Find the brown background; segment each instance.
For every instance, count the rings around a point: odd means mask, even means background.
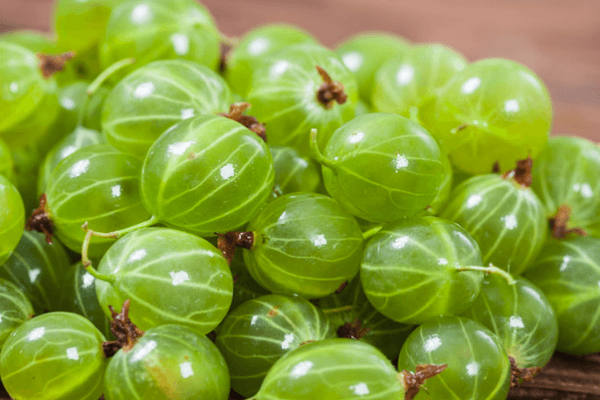
[[[328,46],[334,46],[348,36],[363,30],[382,30],[399,34],[415,42],[440,42],[452,46],[472,60],[490,57],[510,58],[523,63],[540,75],[549,88],[555,107],[554,133],[580,135],[600,142],[600,0],[413,0],[407,1],[377,0],[203,0],[215,17],[221,30],[228,35],[239,35],[252,28],[265,23],[282,22],[296,24],[312,32]],[[571,400],[600,399],[600,354],[583,358],[558,355],[533,382],[512,392],[511,399],[542,399]],[[0,0],[0,32],[25,28],[49,31],[52,0]]]

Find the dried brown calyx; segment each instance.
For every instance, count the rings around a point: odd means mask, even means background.
[[[254,232],[229,232],[225,234],[215,233],[218,237],[218,247],[230,265],[234,257],[236,248],[239,247],[247,249],[251,249],[254,243]]]
[[[26,223],[26,229],[30,231],[36,231],[45,235],[46,243],[51,244],[52,242],[52,238],[54,230],[54,226],[52,221],[49,217],[47,213],[47,199],[46,194],[42,194],[40,198],[39,207],[33,211]]]
[[[511,372],[510,387],[512,388],[518,385],[523,382],[528,382],[532,381],[535,375],[539,373],[543,369],[539,367],[527,368],[520,369],[518,366],[515,359],[511,356],[509,356],[511,367]]]
[[[416,395],[418,394],[426,380],[435,376],[442,372],[447,368],[447,364],[442,365],[426,364],[423,364],[417,365],[415,373],[404,370],[400,373],[404,381],[405,395],[405,400],[413,400]]]
[[[220,57],[219,70],[222,74],[226,71],[227,67],[227,61],[229,54],[230,53],[232,49],[231,45],[227,43],[221,42],[220,45]]]
[[[496,174],[500,174],[501,173],[501,169],[500,165],[498,161],[497,161],[493,164],[492,169],[492,173]]]
[[[342,283],[338,289],[334,292],[336,294],[340,294],[348,285],[349,283],[350,282],[346,281]]]
[[[110,358],[118,351],[121,349],[125,352],[130,351],[135,345],[140,337],[141,337],[145,334],[131,322],[128,315],[129,313],[130,301],[128,298],[124,303],[120,313],[116,313],[113,307],[109,305],[112,317],[111,326],[111,331],[117,339],[114,341],[107,341],[102,344],[104,352],[106,358]]]
[[[218,114],[233,120],[243,125],[255,133],[266,142],[267,141],[266,134],[266,129],[264,125],[259,122],[254,116],[242,115],[247,109],[251,107],[250,103],[244,102],[238,102],[230,105],[229,113],[224,113]]]
[[[329,74],[324,69],[319,66],[316,66],[317,71],[323,80],[323,82],[317,91],[316,97],[319,102],[324,108],[329,109],[333,108],[335,101],[339,104],[344,104],[347,100],[347,96],[344,91],[344,86],[341,82],[333,81]]]
[[[532,183],[532,176],[533,160],[530,156],[526,159],[517,161],[517,167],[513,170],[511,170],[502,175],[504,179],[508,179],[512,178],[519,184],[524,187],[530,187]]]
[[[62,71],[68,61],[75,57],[75,52],[72,51],[61,54],[55,55],[48,55],[40,53],[37,53],[37,57],[40,61],[39,66],[43,76],[47,79],[51,77],[56,73]]]
[[[361,321],[356,318],[353,322],[348,322],[342,326],[337,330],[337,333],[340,338],[345,338],[359,340],[368,334],[372,329],[368,327],[363,327]]]
[[[557,214],[554,218],[550,218],[549,221],[550,229],[554,238],[561,239],[566,238],[570,233],[576,234],[580,236],[585,236],[587,235],[586,231],[580,228],[568,228],[567,226],[570,219],[571,214],[571,210],[569,206],[564,204],[559,207]]]

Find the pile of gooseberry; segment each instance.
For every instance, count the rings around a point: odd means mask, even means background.
[[[535,377],[557,350],[576,355],[600,352],[600,147],[586,140],[567,136],[550,138],[553,105],[544,83],[526,66],[503,58],[469,61],[457,51],[441,44],[413,44],[400,37],[380,32],[360,33],[331,50],[305,31],[290,25],[266,25],[235,39],[222,35],[209,11],[195,0],[57,0],[53,19],[55,35],[24,31],[0,34],[0,376],[11,398],[23,400],[227,399],[286,400],[370,399],[375,400],[506,399],[512,388]]]

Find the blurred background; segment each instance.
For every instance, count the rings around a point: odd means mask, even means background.
[[[554,134],[573,134],[600,141],[600,0],[428,0],[410,1],[388,0],[202,0],[216,18],[221,30],[228,35],[236,36],[265,23],[281,22],[295,24],[310,31],[326,45],[335,46],[348,36],[364,30],[382,30],[401,35],[414,42],[439,42],[450,45],[473,61],[481,58],[502,57],[513,59],[527,65],[543,79],[551,92],[555,107]],[[0,32],[21,29],[34,29],[50,31],[49,21],[52,10],[52,0],[0,0]]]

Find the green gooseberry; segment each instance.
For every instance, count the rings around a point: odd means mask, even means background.
[[[547,241],[534,265],[526,272],[525,277],[544,292],[557,315],[559,332],[557,350],[575,355],[590,354],[600,351],[600,293],[598,289],[600,282],[600,238],[589,237],[571,237],[563,239],[557,239],[551,238]]]
[[[59,295],[61,284],[64,276],[70,268],[70,262],[63,246],[57,242],[50,244],[46,243],[44,235],[36,232],[22,231],[22,237],[12,255],[0,269],[0,278],[6,279],[16,284],[28,297],[37,313],[60,310]]]
[[[4,176],[8,181],[14,181],[14,177],[13,164],[14,164],[11,151],[5,143],[0,139],[0,175]]]
[[[358,91],[355,79],[334,52],[324,47],[313,44],[297,44],[286,48],[268,57],[253,70],[251,85],[246,99],[252,105],[251,114],[268,127],[269,145],[294,147],[302,156],[309,153],[309,130],[316,127],[320,132],[319,145],[322,149],[335,130],[356,115],[354,111],[358,97]]]
[[[322,185],[321,173],[318,165],[312,159],[300,156],[296,150],[290,147],[269,147],[272,154],[275,172],[274,196],[280,196],[286,194],[297,192],[315,192],[319,190]]]
[[[555,216],[560,206],[567,205],[572,211],[570,225],[574,227],[585,229],[588,234],[600,237],[600,197],[597,193],[600,189],[598,178],[600,174],[600,148],[594,143],[583,138],[569,137],[553,137],[548,141],[548,146],[536,160],[536,166],[533,171],[533,181],[532,188],[541,200],[545,207],[547,216]]]
[[[239,123],[223,116],[204,115],[185,120],[169,129],[150,148],[142,170],[142,199],[147,210],[151,212],[158,221],[203,236],[212,236],[216,232],[224,232],[238,228],[246,223],[257,214],[272,192],[274,179],[274,169],[271,155],[264,141],[253,132]]]
[[[47,184],[46,201],[42,200],[40,208],[51,222],[59,239],[73,251],[80,252],[86,233],[81,226],[87,222],[95,229],[102,231],[110,231],[132,227],[148,220],[150,216],[143,206],[140,197],[140,173],[143,160],[134,155],[121,152],[107,145],[92,145],[78,150],[61,161],[52,173]],[[90,245],[89,252],[90,257],[99,257],[106,251],[112,242],[111,238],[105,237],[97,240]]]
[[[359,218],[374,222],[384,223],[415,215],[429,206],[439,193],[441,184],[444,178],[442,155],[437,144],[428,132],[415,122],[395,114],[373,113],[360,116],[345,124],[334,133],[323,154],[318,151],[314,130],[311,142],[314,158],[321,163],[324,183],[327,190],[347,211]]]
[[[452,166],[449,158],[446,154],[442,154],[443,179],[440,185],[440,188],[437,195],[427,208],[423,214],[428,215],[438,215],[439,213],[449,201],[452,190],[453,189],[454,177]]]
[[[351,37],[337,47],[336,53],[345,65],[354,75],[358,85],[360,98],[368,104],[371,104],[371,96],[373,88],[375,85],[375,75],[378,69],[387,61],[391,58],[399,57],[411,49],[409,41],[399,36],[383,32],[372,31],[374,32],[362,32]]]
[[[220,56],[219,44],[220,36],[212,17],[206,8],[194,0],[130,0],[122,3],[113,8],[106,26],[106,33],[100,46],[100,61],[103,69],[124,58],[133,57],[137,60],[136,65],[120,72],[117,77],[125,75],[127,71],[157,60],[180,58],[198,62],[212,69],[217,69]]]
[[[372,111],[370,107],[365,101],[360,100],[356,102],[355,113],[355,117],[357,117],[364,114],[371,113]]]
[[[552,104],[547,88],[535,73],[519,63],[503,59],[484,59],[469,65],[453,77],[441,90],[436,99],[435,104],[423,118],[426,122],[427,128],[449,155],[454,166],[459,169],[472,174],[481,174],[488,173],[494,164],[498,163],[502,171],[510,170],[516,162],[529,156],[535,160],[546,145],[552,121]]]
[[[361,340],[372,345],[382,352],[390,360],[396,359],[405,340],[415,327],[399,323],[392,320],[377,311],[369,302],[362,288],[358,275],[341,292],[313,301],[317,306],[326,313],[339,337]]]
[[[177,325],[162,325],[148,330],[128,349],[120,349],[109,361],[104,380],[104,395],[107,400],[149,399],[156,400],[197,400],[201,399],[224,400],[229,399],[229,373],[225,361],[214,344],[210,340],[185,326]]]
[[[335,337],[335,332],[324,313],[305,299],[279,295],[268,295],[247,301],[229,313],[217,331],[217,338],[215,343],[223,355],[229,367],[232,389],[247,398],[256,394],[269,370],[277,360],[289,352],[307,343]]]
[[[441,315],[458,315],[471,305],[479,293],[483,276],[482,260],[478,245],[468,232],[456,224],[436,217],[412,217],[386,225],[367,242],[361,263],[360,276],[363,288],[368,299],[377,310],[392,320],[409,324],[420,324],[431,318]]]
[[[414,397],[414,400],[436,399],[489,400],[506,400],[509,391],[511,371],[508,355],[496,335],[480,323],[464,318],[448,316],[429,320],[417,328],[406,340],[399,357],[398,368],[414,372],[418,365],[425,363],[440,363],[447,364],[447,369],[440,374],[428,380],[426,384],[427,392],[422,391]]]
[[[131,232],[120,239],[104,254],[97,271],[88,266],[88,272],[97,278],[96,285],[97,297],[103,311],[110,317],[109,306],[121,305],[129,298],[132,305],[131,318],[143,330],[166,324],[177,324],[186,326],[201,334],[207,334],[220,324],[229,310],[233,292],[233,280],[226,261],[218,250],[204,239],[187,233],[165,228],[149,228]]]
[[[308,193],[287,194],[270,202],[247,226],[248,232],[240,233],[231,232],[222,236],[221,248],[228,248],[222,244],[244,246],[244,261],[251,275],[259,284],[273,293],[288,294],[296,294],[306,298],[314,298],[323,297],[333,293],[346,281],[355,276],[358,272],[363,246],[363,239],[359,225],[353,217],[347,213],[332,199],[324,195]]]
[[[97,400],[102,393],[102,386],[106,361],[102,346],[105,338],[91,323],[83,317],[75,314],[62,312],[53,312],[33,318],[18,327],[5,342],[0,358],[0,372],[3,385],[11,397],[22,400]]]
[[[60,310],[70,312],[81,315],[93,323],[100,332],[107,338],[112,337],[112,333],[110,327],[110,321],[107,317],[107,313],[103,311],[96,294],[96,278],[87,272],[81,261],[76,264],[71,266],[66,272],[65,276],[61,278],[60,289]]]
[[[521,173],[520,167],[504,175],[494,174],[476,176],[466,180],[452,191],[451,199],[439,216],[455,222],[464,228],[478,242],[482,255],[484,264],[490,263],[515,275],[521,275],[537,257],[547,236],[547,224],[544,206],[529,186],[531,182],[530,166],[528,171]],[[519,165],[525,165],[529,161],[523,161]]]
[[[29,213],[36,208],[39,201],[39,197],[37,193],[36,183],[38,178],[39,166],[42,156],[39,149],[34,145],[15,148],[11,149],[13,160],[13,168],[14,174],[13,181],[22,198],[26,213]]]
[[[472,305],[463,315],[482,324],[495,333],[510,357],[514,359],[516,366],[521,369],[541,367],[545,366],[552,356],[556,347],[558,336],[558,324],[556,315],[550,303],[542,291],[524,278],[517,278],[515,284],[511,285],[502,277],[490,275],[484,278],[481,291],[478,297]]]
[[[414,120],[427,127],[426,110],[434,106],[435,101],[441,90],[456,74],[467,66],[467,61],[464,56],[449,47],[439,44],[420,44],[412,47],[386,62],[376,72],[372,89],[372,103],[375,111],[396,113]]]
[[[225,78],[233,91],[242,96],[246,95],[249,88],[253,70],[265,58],[270,56],[279,51],[296,44],[318,44],[317,40],[304,30],[292,25],[274,24],[276,25],[265,25],[250,31],[244,35],[227,56],[225,68]]]
[[[234,284],[233,289],[233,297],[230,309],[233,310],[241,304],[245,302],[270,293],[256,282],[252,277],[246,267],[243,260],[243,256],[241,252],[237,252],[234,257],[230,265],[230,269],[232,274]]]
[[[98,131],[89,129],[82,126],[78,126],[70,133],[53,146],[45,157],[44,161],[40,167],[37,184],[37,190],[40,195],[45,192],[52,173],[60,163],[63,160],[78,150],[86,147],[106,143],[103,135]]]
[[[34,315],[34,311],[30,301],[22,290],[12,283],[4,279],[0,279],[0,350],[10,334],[18,327],[28,320]]]
[[[178,122],[199,115],[226,112],[233,100],[231,92],[224,80],[215,72],[206,67],[195,62],[184,60],[164,60],[151,63],[136,70],[118,83],[108,96],[105,102],[102,114],[102,127],[110,143],[117,148],[144,157],[150,147],[162,133]]]
[[[21,238],[25,221],[25,213],[23,201],[16,187],[10,182],[4,176],[0,175],[0,199],[2,199],[2,204],[0,207],[0,267],[8,259],[13,251],[17,246]]]

